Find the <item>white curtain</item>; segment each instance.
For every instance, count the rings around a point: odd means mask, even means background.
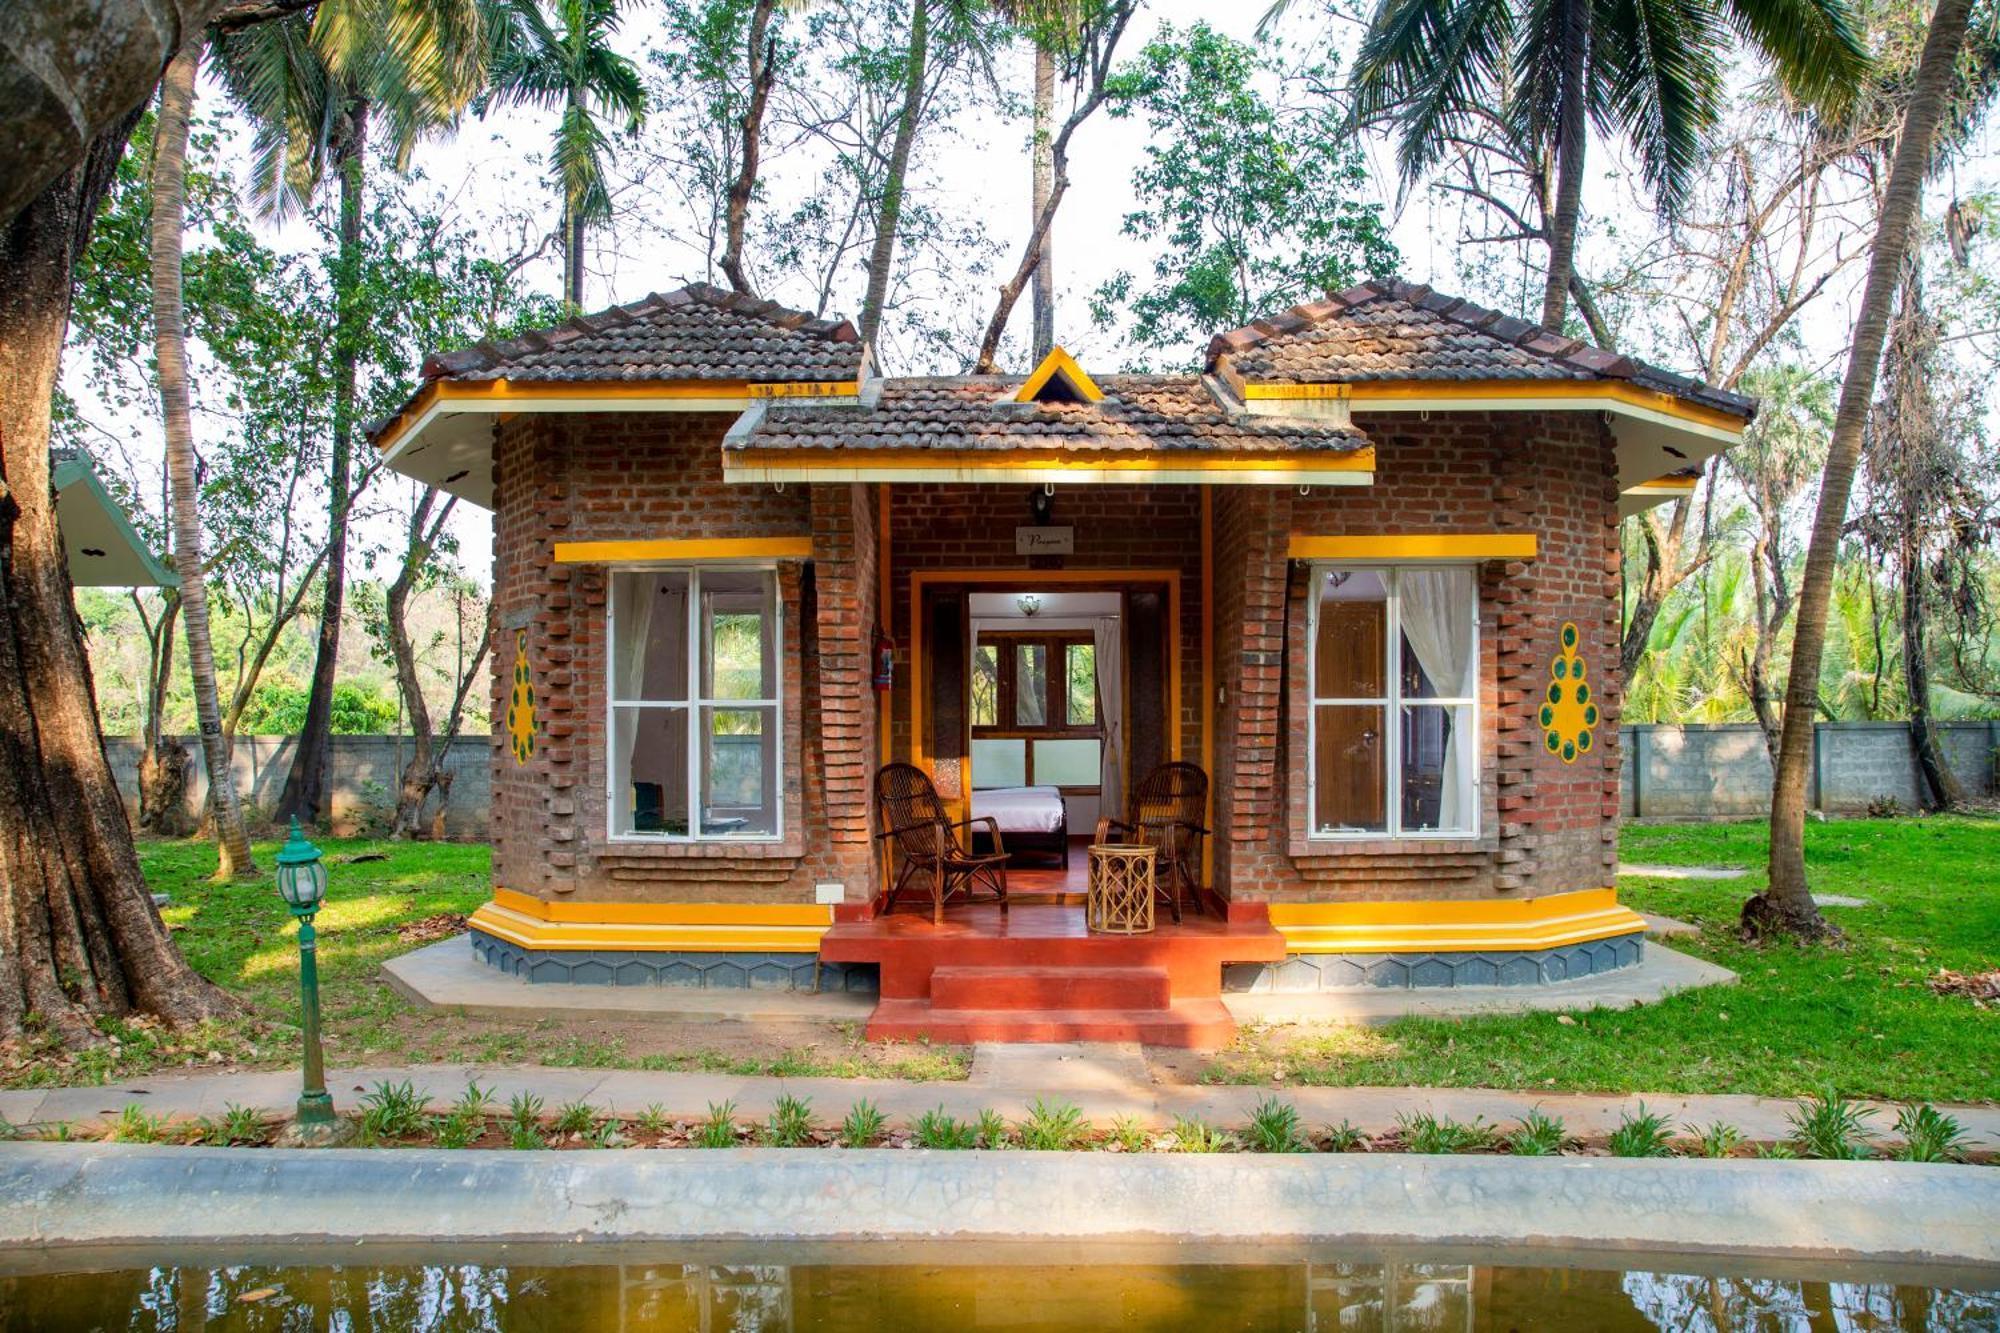
[[[1124,751],[1122,708],[1122,622],[1116,615],[1096,618],[1093,625],[1094,658],[1099,714],[1103,730],[1099,807],[1101,816],[1123,818],[1122,768]]]
[[[1476,582],[1470,568],[1406,569],[1397,574],[1402,632],[1439,698],[1472,698],[1476,693],[1476,664],[1473,651],[1476,617]],[[1438,827],[1445,831],[1463,831],[1470,827],[1471,767],[1477,754],[1473,737],[1461,735],[1471,710],[1456,707],[1450,713],[1451,724],[1444,754]]]

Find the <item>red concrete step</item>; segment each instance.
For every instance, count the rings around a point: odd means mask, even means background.
[[[1151,1011],[1168,1009],[1172,1000],[1171,979],[1165,967],[1120,967],[1050,966],[1002,967],[938,965],[931,974],[931,1003],[936,1009],[963,1010]]]
[[[923,1000],[883,999],[867,1024],[866,1035],[869,1040],[927,1040],[938,1043],[1099,1041],[1104,1042],[1133,1042],[1192,1049],[1212,1049],[1226,1046],[1235,1038],[1236,1024],[1218,999],[1180,999],[1165,1009],[1127,1010],[945,1010]]]

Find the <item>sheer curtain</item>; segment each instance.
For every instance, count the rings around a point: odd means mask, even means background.
[[[1101,815],[1121,819],[1124,813],[1122,787],[1123,769],[1122,668],[1122,622],[1116,615],[1096,618],[1093,625],[1094,658],[1099,716],[1103,731],[1103,742],[1100,760],[1100,784],[1099,809]]]
[[[1439,698],[1470,699],[1476,694],[1476,666],[1473,649],[1476,620],[1476,582],[1470,568],[1406,569],[1397,574],[1402,633]],[[1440,798],[1439,829],[1446,831],[1464,831],[1470,827],[1471,768],[1476,752],[1473,737],[1462,735],[1470,711],[1453,707],[1445,750]]]

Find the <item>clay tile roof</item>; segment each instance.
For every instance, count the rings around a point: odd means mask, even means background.
[[[1188,376],[1112,375],[1097,380],[1106,397],[1098,403],[1017,403],[1010,400],[1025,380],[1019,376],[960,376],[880,380],[880,397],[849,405],[808,405],[786,400],[774,400],[754,429],[725,443],[729,449],[997,450],[1285,452],[1358,450],[1369,443],[1359,431],[1318,420],[1251,415],[1223,407],[1202,379]]]
[[[559,325],[426,358],[423,379],[602,382],[688,381],[843,382],[860,378],[864,351],[855,328],[845,320],[824,319],[704,283],[591,314],[572,317]]]
[[[1216,336],[1208,347],[1207,366],[1213,370],[1226,360],[1229,370],[1249,383],[1327,384],[1393,380],[1625,380],[1747,418],[1754,414],[1755,401],[1422,286],[1391,279],[1374,279],[1333,296]]]

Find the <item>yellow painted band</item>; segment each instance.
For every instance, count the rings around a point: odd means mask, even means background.
[[[1286,939],[1288,952],[1301,953],[1521,950],[1545,948],[1643,932],[1646,923],[1638,914],[1616,903],[1616,890],[1607,888],[1552,895],[1530,900],[1457,900],[1270,904],[1271,923]]]
[[[1658,492],[1693,492],[1699,486],[1699,477],[1682,477],[1669,475],[1641,483],[1626,489],[1625,494],[1640,494]]]
[[[1298,401],[1344,400],[1361,409],[1369,403],[1437,402],[1444,411],[1455,401],[1477,400],[1560,401],[1594,399],[1634,406],[1710,426],[1740,432],[1746,423],[1744,417],[1686,402],[1670,393],[1615,381],[1537,380],[1452,383],[1420,380],[1319,384],[1245,383],[1241,390],[1244,400]]]
[[[1532,559],[1537,553],[1537,537],[1531,533],[1491,533],[1487,534],[1421,534],[1328,536],[1292,535],[1287,554],[1294,559]]]
[[[1275,452],[1218,456],[1167,451],[1028,451],[1024,450],[836,449],[810,452],[796,449],[732,449],[725,451],[725,468],[778,467],[800,471],[845,471],[872,466],[914,471],[982,469],[1007,472],[1027,468],[1086,471],[1173,472],[1271,471],[1344,473],[1373,472],[1375,460],[1372,446],[1328,456]]]
[[[810,536],[731,539],[667,539],[558,542],[553,548],[556,563],[597,563],[717,559],[776,558],[808,558],[812,553]]]
[[[860,394],[860,381],[781,383],[762,383],[739,380],[614,382],[578,381],[536,381],[514,382],[502,379],[483,381],[434,380],[415,395],[376,438],[377,449],[385,453],[428,408],[438,401],[504,403],[533,401],[606,400],[646,401],[751,399],[781,397],[852,397]]]
[[[1080,396],[1092,403],[1101,401],[1104,395],[1101,389],[1064,348],[1057,346],[1052,348],[1016,394],[1015,402],[1032,402],[1052,378],[1059,373],[1065,376]]]
[[[549,922],[488,903],[479,908],[470,919],[471,928],[527,948],[551,951],[612,950],[642,952],[743,952],[814,953],[830,922],[807,926]]]

